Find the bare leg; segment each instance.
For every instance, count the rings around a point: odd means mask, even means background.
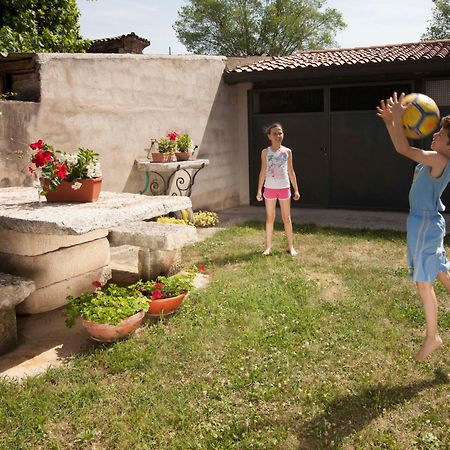
[[[266,220],[265,229],[266,233],[265,240],[265,249],[263,253],[266,256],[270,254],[272,242],[274,224],[275,220],[276,212],[276,199],[265,199],[266,211]]]
[[[431,282],[417,282],[416,285],[423,304],[423,308],[426,322],[426,336],[421,348],[415,357],[417,361],[421,361],[427,358],[437,349],[442,345],[442,340],[438,333],[437,322],[437,301],[434,289]]]
[[[293,256],[297,256],[297,253],[293,246],[293,236],[292,223],[290,213],[290,206],[291,200],[290,199],[280,200],[280,204],[281,214],[287,240],[287,251]]]
[[[437,276],[438,280],[443,284],[448,294],[450,294],[450,273],[448,272],[439,272]]]

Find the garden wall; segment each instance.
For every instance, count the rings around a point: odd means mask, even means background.
[[[134,159],[145,157],[151,138],[158,138],[173,130],[189,133],[200,149],[198,157],[210,159],[210,165],[198,173],[191,197],[195,209],[218,210],[240,204],[248,204],[248,173],[247,90],[251,85],[225,85],[222,78],[226,61],[225,57],[197,56],[123,55],[101,54],[37,54],[35,58],[40,80],[40,103],[12,101],[0,102],[0,187],[30,185],[31,180],[26,170],[26,162],[17,158],[17,150],[26,149],[26,144],[40,138],[65,151],[73,151],[79,146],[92,148],[99,153],[104,175],[103,189],[119,192],[138,192],[145,184],[144,175],[133,168]]]

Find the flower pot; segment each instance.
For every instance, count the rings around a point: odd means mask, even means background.
[[[145,315],[145,311],[139,311],[139,312],[123,320],[118,325],[102,324],[86,320],[81,317],[82,324],[89,334],[92,339],[101,342],[113,342],[130,335],[140,326]]]
[[[192,152],[175,152],[175,154],[177,161],[185,161],[189,160],[189,159],[192,154]]]
[[[61,184],[54,190],[49,190],[49,181],[44,179],[43,182],[43,189],[48,202],[67,202],[71,203],[78,202],[94,202],[98,200],[102,182],[102,177],[92,178],[80,179],[70,182],[63,180]],[[81,183],[81,186],[77,187],[76,183]]]
[[[174,156],[170,153],[161,153],[157,152],[155,153],[151,153],[152,157],[152,162],[162,163],[169,162],[172,160],[172,156]]]
[[[154,317],[165,316],[173,313],[181,304],[184,299],[188,293],[185,293],[174,297],[159,299],[152,299],[149,303],[149,307],[148,314],[150,317]]]

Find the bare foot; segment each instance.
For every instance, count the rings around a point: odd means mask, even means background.
[[[272,249],[268,248],[262,253],[263,256],[267,256],[270,255],[271,250]]]
[[[287,253],[288,253],[292,256],[296,256],[298,254],[296,250],[292,247],[289,249],[287,249]]]
[[[438,336],[434,336],[436,337],[427,337],[423,343],[422,346],[417,354],[416,353],[415,359],[418,361],[422,361],[426,359],[437,349],[441,346],[442,346],[442,339]]]

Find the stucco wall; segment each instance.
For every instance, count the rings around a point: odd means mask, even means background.
[[[222,75],[226,60],[222,57],[84,54],[38,54],[41,85],[41,102],[36,104],[11,101],[0,103],[1,118],[0,179],[2,186],[30,184],[24,161],[16,160],[11,137],[26,143],[41,138],[63,151],[73,151],[80,146],[92,148],[99,153],[104,175],[103,190],[137,192],[144,186],[144,175],[133,168],[135,158],[144,157],[151,138],[158,138],[173,130],[189,133],[200,149],[198,157],[210,159],[210,165],[198,174],[192,194],[194,209],[206,208],[216,210],[248,202],[248,154],[246,85],[230,86],[223,84]]]

